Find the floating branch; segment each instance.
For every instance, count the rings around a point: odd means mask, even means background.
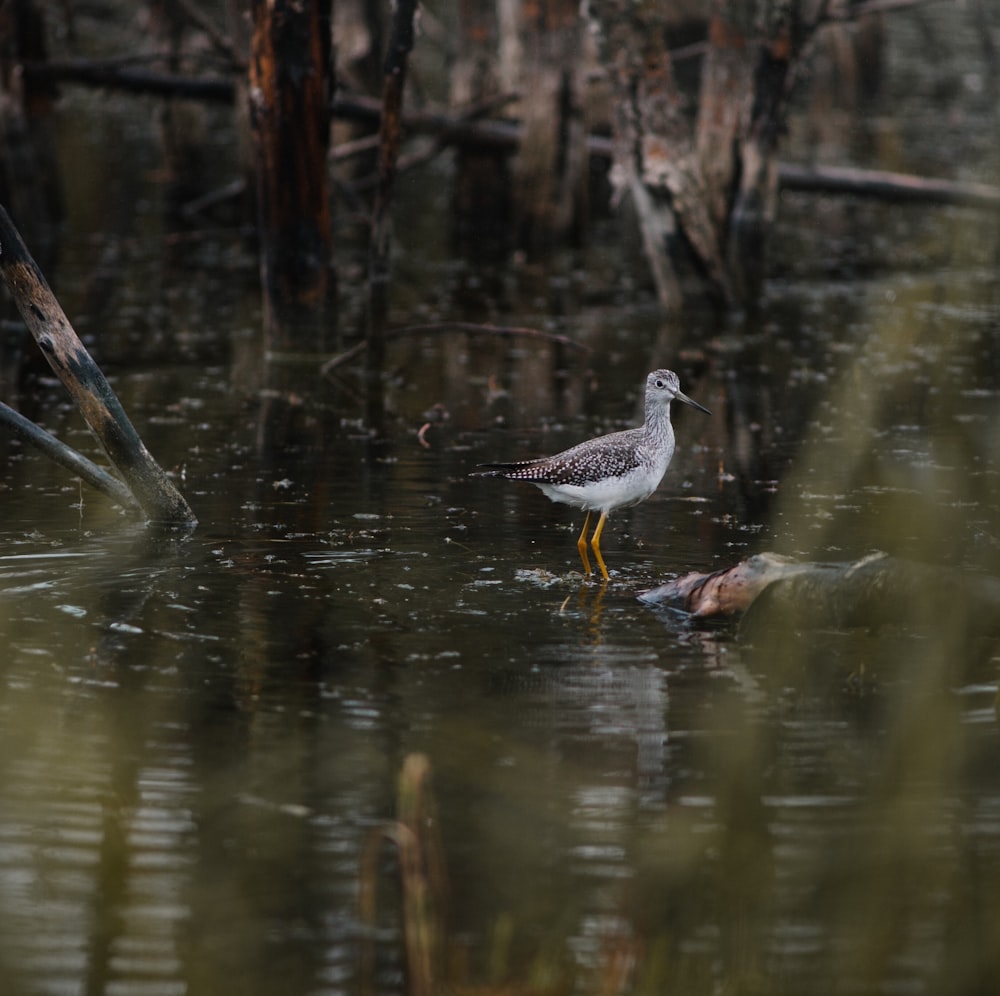
[[[120,472],[136,501],[150,520],[163,524],[191,526],[197,521],[189,505],[145,447],[106,378],[80,340],[4,208],[0,206],[0,271],[27,326],[50,366],[67,389],[87,423],[98,438],[116,469]]]

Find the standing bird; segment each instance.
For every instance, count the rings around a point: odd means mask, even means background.
[[[553,501],[568,503],[588,511],[577,545],[586,573],[590,573],[586,539],[591,512],[599,511],[601,516],[591,539],[591,546],[605,581],[609,575],[600,550],[600,538],[610,511],[644,501],[659,485],[671,461],[675,443],[670,417],[670,403],[675,399],[710,415],[710,410],[680,392],[678,376],[670,370],[660,369],[648,374],[645,391],[645,420],[642,426],[590,439],[553,456],[520,462],[483,464],[475,475],[526,481],[535,484]]]

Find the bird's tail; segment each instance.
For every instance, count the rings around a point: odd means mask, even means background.
[[[503,478],[516,469],[518,465],[511,463],[488,463],[477,465],[477,469],[470,472],[468,476],[477,476],[497,478]]]

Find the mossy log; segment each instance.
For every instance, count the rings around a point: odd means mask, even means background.
[[[1000,635],[1000,579],[937,565],[923,564],[877,553],[851,563],[801,563],[773,553],[761,553],[728,568],[708,574],[692,573],[638,595],[645,604],[678,606],[699,620],[767,615],[786,626],[842,629],[862,627],[875,628],[891,625],[920,629],[961,626],[963,632],[986,636]]]

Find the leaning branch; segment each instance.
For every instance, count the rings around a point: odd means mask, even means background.
[[[128,508],[138,508],[136,500],[129,489],[120,481],[110,475],[91,461],[4,403],[0,402],[0,420],[12,433],[79,477],[114,501]]]
[[[0,272],[24,321],[50,366],[62,382],[145,514],[152,521],[169,525],[194,525],[196,519],[189,505],[145,447],[106,378],[80,340],[5,209],[0,206]]]

